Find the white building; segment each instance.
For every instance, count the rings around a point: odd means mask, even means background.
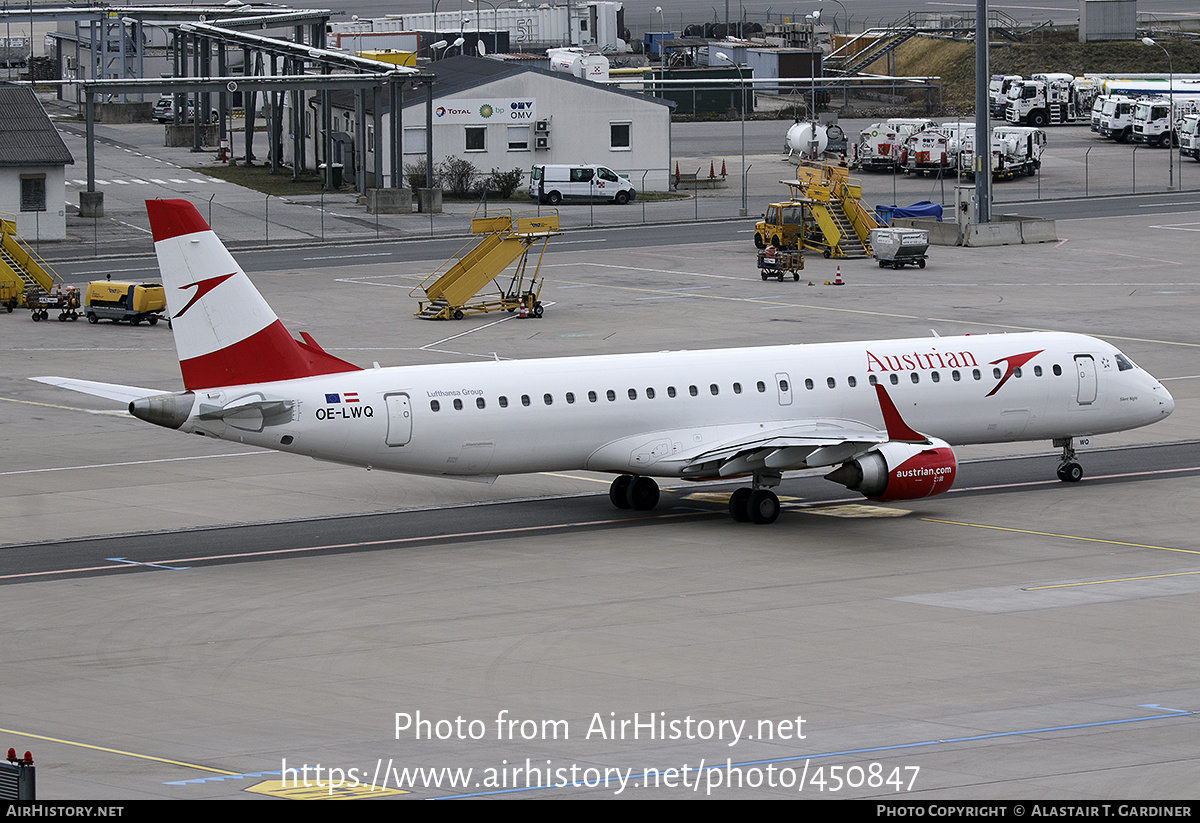
[[[5,84],[0,85],[0,175],[0,216],[16,222],[17,232],[26,241],[66,238],[65,200],[65,165],[75,163],[72,156],[31,88]]]
[[[540,67],[461,55],[432,63],[426,70],[438,75],[433,88],[433,158],[435,167],[449,157],[468,158],[484,175],[494,169],[505,171],[520,167],[527,175],[533,164],[603,164],[628,177],[638,191],[669,191],[671,169],[670,144],[670,102],[592,83]],[[405,92],[401,120],[404,165],[422,164],[426,156],[426,94],[423,87],[408,87]],[[343,164],[348,182],[359,165],[353,156],[355,118],[352,94],[333,94],[333,136],[342,153],[332,159]],[[319,158],[320,98],[313,94],[307,98],[305,117],[306,158]],[[375,187],[372,119],[368,110],[366,144],[367,187]],[[388,119],[383,117],[383,186],[391,183]],[[290,163],[290,144],[285,144],[284,162]]]

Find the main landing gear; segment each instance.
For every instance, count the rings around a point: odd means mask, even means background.
[[[1083,478],[1084,474],[1081,464],[1075,462],[1076,454],[1073,445],[1073,438],[1060,438],[1053,440],[1053,445],[1062,448],[1062,454],[1057,476],[1060,481],[1067,482],[1078,482]]]
[[[621,475],[614,480],[610,487],[610,500],[616,508],[643,511],[651,510],[656,507],[660,496],[659,487],[653,479],[641,476]]]
[[[775,522],[779,515],[780,505],[778,497],[771,489],[781,482],[781,473],[761,472],[754,475],[753,486],[736,489],[729,499],[730,516],[737,522],[751,522],[759,524],[767,524]],[[609,493],[612,504],[617,508],[647,511],[656,507],[660,496],[659,487],[653,479],[641,476],[621,475],[612,482]]]
[[[752,487],[743,487],[734,491],[729,500],[729,509],[731,517],[737,522],[750,522],[758,524],[769,524],[775,522],[780,512],[780,505],[778,497],[771,489],[780,484],[782,474],[771,472],[755,472]]]

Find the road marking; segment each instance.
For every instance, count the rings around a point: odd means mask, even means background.
[[[1038,536],[1103,544],[1158,550],[1172,552],[1200,555],[1200,550],[1193,550],[1112,540],[1078,535],[1070,535],[1022,529],[929,518],[920,518],[926,522],[944,524]]]
[[[662,520],[718,513],[694,510],[634,517],[617,517],[599,520],[556,523],[532,526],[427,535],[421,536],[309,546],[180,558],[141,561],[139,565],[193,564],[205,562],[297,554],[345,549],[407,545],[426,542],[459,539],[476,539],[502,535],[533,534],[558,530],[614,525],[654,520]],[[124,571],[136,568],[125,561],[120,565],[94,566],[0,575],[0,580],[40,578],[96,571]]]
[[[1027,587],[1021,589],[1021,591],[1035,591],[1057,589],[1115,583],[1172,578],[1200,574],[1200,570],[1193,571],[1155,574],[1132,577],[1077,582]]]
[[[234,776],[238,773],[201,765],[101,746],[70,740],[52,737],[11,729],[0,729],[0,732],[43,741],[57,743],[79,748],[125,756],[148,761],[225,775]]]
[[[0,472],[0,476],[8,476],[52,472],[95,469],[104,469],[120,467],[221,458],[271,454],[274,452],[264,451],[255,451],[250,452],[153,459],[138,461],[98,464],[91,464]],[[124,411],[118,413],[124,415]]]

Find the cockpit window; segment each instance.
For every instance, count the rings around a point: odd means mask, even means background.
[[[1118,370],[1121,371],[1131,370],[1135,368],[1135,365],[1126,357],[1122,354],[1119,353],[1115,355],[1115,359],[1118,366]]]

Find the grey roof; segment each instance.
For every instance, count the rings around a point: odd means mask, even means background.
[[[57,165],[74,164],[74,159],[31,88],[22,86],[0,83],[0,166],[12,167],[17,166]]]
[[[662,98],[648,97],[640,93],[588,81],[560,72],[553,72],[547,67],[530,65],[523,61],[506,62],[494,59],[463,55],[432,62],[424,70],[437,76],[433,89],[435,98],[458,94],[497,79],[525,73],[540,74],[560,81],[577,83],[582,87],[624,96],[641,101],[674,108],[675,102]],[[423,105],[423,91],[406,91],[404,107]]]

